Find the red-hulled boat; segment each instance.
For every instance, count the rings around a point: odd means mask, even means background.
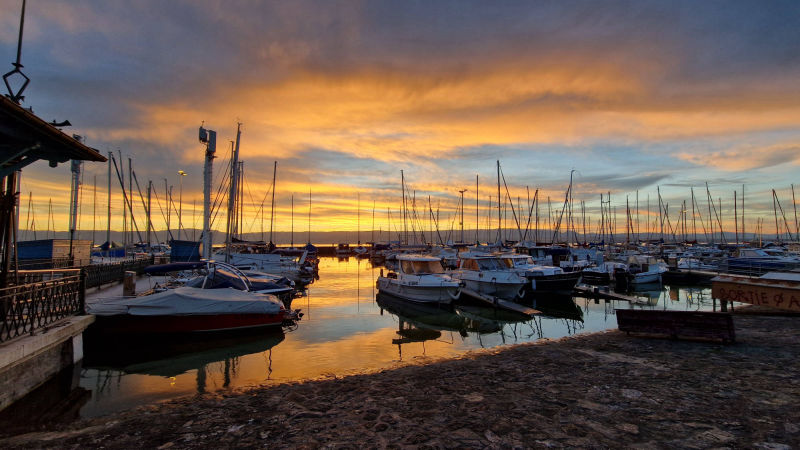
[[[204,289],[189,287],[181,287],[140,297],[116,299],[86,306],[87,312],[96,316],[95,328],[104,333],[111,334],[174,334],[228,332],[280,326],[288,320],[296,319],[296,313],[287,310],[279,299],[273,295],[231,289]]]

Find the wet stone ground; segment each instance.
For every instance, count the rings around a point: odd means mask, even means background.
[[[398,447],[411,448],[496,448],[581,447],[604,448],[750,448],[783,449],[800,445],[800,317],[735,315],[737,344],[633,337],[614,331],[471,353],[454,360],[425,360],[417,364],[380,372],[191,397],[68,425],[60,430],[22,435],[0,441],[0,447],[123,448],[223,448],[230,447],[319,448]]]

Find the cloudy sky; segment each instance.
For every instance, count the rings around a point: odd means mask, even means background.
[[[163,203],[165,177],[179,192],[178,169],[190,173],[183,181],[184,223],[192,221],[185,212],[201,201],[203,147],[196,141],[199,124],[218,131],[219,155],[215,169],[222,171],[237,122],[242,122],[241,157],[245,162],[246,231],[259,231],[261,218],[255,215],[271,182],[273,161],[278,161],[275,229],[289,230],[292,194],[295,198],[296,229],[306,229],[308,190],[312,192],[314,229],[356,229],[357,192],[361,202],[361,229],[370,229],[373,202],[379,211],[377,227],[388,228],[386,209],[391,207],[397,228],[401,168],[423,214],[429,194],[443,222],[451,221],[461,189],[467,189],[466,227],[474,227],[475,177],[479,175],[481,208],[496,200],[496,160],[500,160],[511,197],[526,199],[526,188],[560,204],[574,168],[574,199],[584,200],[594,228],[601,194],[610,192],[623,231],[626,196],[633,205],[638,189],[641,211],[649,195],[653,215],[659,188],[675,222],[693,187],[707,221],[707,181],[713,198],[722,200],[723,221],[733,230],[733,195],[745,186],[748,229],[763,218],[765,231],[774,232],[772,188],[776,191],[794,232],[791,184],[796,183],[800,151],[800,10],[796,1],[605,1],[472,2],[466,1],[109,1],[29,1],[21,60],[30,79],[24,104],[46,120],[69,119],[74,126],[64,131],[85,136],[88,144],[104,152],[113,151],[132,158],[139,182],[155,181]],[[28,194],[32,192],[38,229],[44,229],[50,198],[58,228],[66,229],[69,167],[50,168],[39,162],[24,171],[21,227],[25,229]],[[21,0],[0,0],[0,59],[10,71],[16,50]],[[106,165],[88,164],[84,177],[82,228],[91,228],[94,177],[98,185],[98,202],[105,202]],[[115,199],[113,228],[121,228],[121,201]]]

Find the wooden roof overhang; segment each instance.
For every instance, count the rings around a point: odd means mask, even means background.
[[[0,178],[5,177],[18,170],[38,160],[47,160],[51,167],[72,160],[104,162],[108,160],[96,150],[87,146],[78,140],[64,133],[53,125],[46,122],[28,110],[18,105],[10,99],[4,96],[0,96]]]

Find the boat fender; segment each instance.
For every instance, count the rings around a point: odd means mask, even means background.
[[[523,287],[518,291],[517,295],[520,299],[524,298],[526,294],[526,291],[524,287]]]

